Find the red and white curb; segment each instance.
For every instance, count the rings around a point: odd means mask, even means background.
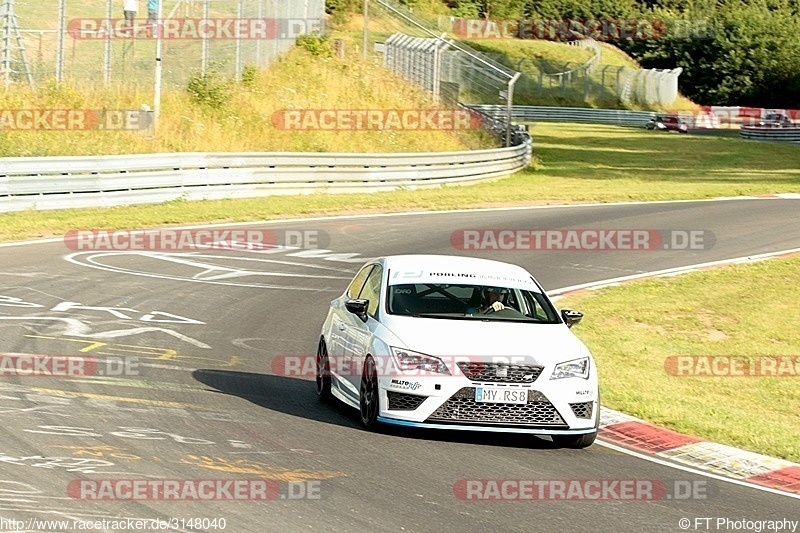
[[[691,468],[719,476],[757,485],[800,496],[800,464],[712,442],[657,426],[640,419],[601,406],[601,417],[598,435],[603,441],[614,444]],[[618,285],[638,279],[673,276],[689,272],[704,270],[725,265],[757,262],[773,258],[785,257],[800,253],[800,248],[782,251],[634,275],[558,289],[549,292],[555,301],[568,294],[574,294]]]
[[[682,464],[689,467],[714,474],[800,495],[800,464],[759,454],[712,442],[657,426],[631,416],[605,408],[601,408],[601,418],[598,436],[605,441],[648,454]]]

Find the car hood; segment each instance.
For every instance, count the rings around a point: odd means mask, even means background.
[[[430,355],[450,357],[465,356],[488,360],[493,358],[514,357],[514,362],[544,365],[552,364],[588,355],[588,351],[581,341],[563,324],[544,324],[497,321],[436,319],[412,317],[393,317],[390,324],[386,324],[402,344],[404,348]]]

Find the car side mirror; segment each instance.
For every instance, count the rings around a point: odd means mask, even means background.
[[[568,327],[570,328],[574,325],[578,324],[582,319],[584,315],[581,312],[573,310],[565,309],[561,311],[562,318]]]
[[[346,310],[350,312],[357,315],[363,322],[367,323],[367,310],[369,303],[369,299],[348,299],[345,303]]]

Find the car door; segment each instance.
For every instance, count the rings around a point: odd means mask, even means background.
[[[366,355],[371,353],[372,339],[373,333],[378,325],[380,317],[380,296],[382,292],[383,267],[377,263],[369,274],[359,294],[359,299],[366,299],[370,301],[367,310],[367,321],[363,322],[360,318],[351,313],[352,321],[346,325],[346,351],[344,363],[350,370],[349,374],[354,393],[357,394],[360,384],[361,373]]]
[[[345,354],[353,349],[349,345],[348,328],[353,322],[353,318],[357,318],[345,308],[345,300],[350,299],[357,299],[374,265],[368,263],[355,276],[346,290],[343,296],[333,301],[328,350],[331,367],[334,374],[343,373],[341,377],[346,378],[349,371],[345,365]]]

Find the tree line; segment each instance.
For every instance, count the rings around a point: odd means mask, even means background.
[[[702,105],[738,105],[773,108],[800,108],[800,0],[443,0],[453,16],[468,18],[499,19],[646,19],[659,21],[667,30],[651,39],[619,39],[611,43],[630,54],[645,68],[671,69],[677,67],[684,68],[678,82],[681,93]],[[361,0],[328,0],[329,9],[333,9],[361,5]],[[400,0],[411,8],[422,0]]]

